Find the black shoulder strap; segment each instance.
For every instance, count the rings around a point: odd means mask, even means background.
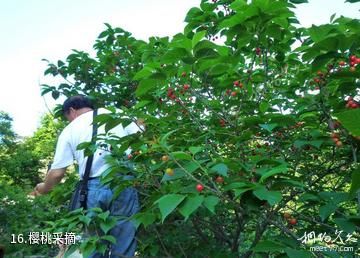
[[[91,154],[87,159],[85,170],[82,181],[81,189],[80,194],[80,206],[84,208],[85,210],[87,207],[86,205],[87,201],[87,196],[88,190],[87,186],[88,184],[88,180],[90,176],[90,172],[93,160],[93,154]],[[97,134],[97,126],[95,122],[94,124],[94,119],[97,114],[97,110],[95,109],[93,112],[93,118],[92,137],[91,141],[94,145],[95,142],[95,138]]]

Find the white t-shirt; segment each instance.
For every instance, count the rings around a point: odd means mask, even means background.
[[[50,169],[56,169],[65,168],[72,164],[76,160],[79,166],[79,170],[80,178],[82,178],[85,170],[87,158],[84,158],[84,150],[77,150],[77,146],[81,143],[86,142],[90,142],[92,137],[92,130],[93,112],[89,111],[79,116],[66,126],[59,136],[56,148],[54,160]],[[98,148],[94,154],[93,161],[90,173],[90,177],[96,177],[101,175],[109,166],[105,161],[105,157],[111,153],[109,151]],[[117,136],[122,137],[141,131],[134,121],[125,128],[120,124],[108,132]],[[98,134],[104,134],[105,130],[104,126],[100,126],[98,129]],[[98,114],[108,113],[108,111],[104,109],[99,109]],[[130,150],[129,148],[126,153],[129,154]]]

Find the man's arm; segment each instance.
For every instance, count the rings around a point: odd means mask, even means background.
[[[66,168],[62,168],[58,169],[51,169],[47,174],[44,182],[43,183],[39,183],[35,188],[34,192],[33,192],[35,196],[37,195],[46,194],[52,190],[54,186],[58,184],[64,176],[66,171]]]

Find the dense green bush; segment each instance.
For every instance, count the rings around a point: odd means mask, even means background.
[[[187,23],[183,33],[163,38],[153,37],[147,42],[135,39],[130,33],[106,24],[107,29],[100,34],[94,45],[96,56],[92,57],[84,51],[74,51],[66,60],[50,63],[45,74],[66,78],[60,85],[43,85],[43,94],[51,93],[54,98],[82,93],[91,96],[99,106],[107,106],[111,113],[98,116],[97,122],[108,130],[120,123],[126,125],[137,118],[144,119],[147,131],[119,139],[105,139],[112,146],[113,154],[109,161],[114,167],[105,173],[103,180],[119,191],[126,185],[136,185],[142,197],[142,211],[133,218],[139,229],[139,256],[207,257],[353,257],[359,249],[359,205],[358,201],[360,176],[359,163],[360,110],[359,106],[360,20],[342,17],[332,18],[329,24],[307,28],[300,27],[293,12],[295,5],[306,1],[234,0],[202,1],[198,7],[191,8],[185,19]],[[69,230],[66,225],[78,230],[94,221],[106,232],[115,220],[100,210],[92,220],[80,210],[51,225],[56,228]],[[122,154],[129,146],[134,152],[128,157],[134,164],[135,179],[121,184],[116,179],[117,172],[127,170]],[[353,248],[352,252],[323,251],[319,252],[311,251],[310,246],[341,247]],[[80,249],[87,253],[95,249],[104,250],[94,238],[82,243]],[[301,238],[312,231],[317,236],[326,233],[331,239],[302,243]],[[123,109],[125,113],[119,113],[114,107]]]

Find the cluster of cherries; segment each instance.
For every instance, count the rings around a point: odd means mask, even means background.
[[[290,225],[296,225],[297,223],[297,222],[296,218],[292,217],[290,213],[285,212],[283,215],[284,219],[286,219]]]
[[[336,133],[332,133],[331,136],[332,139],[336,145],[336,146],[340,147],[344,144],[340,141],[339,135]]]
[[[359,104],[351,97],[349,97],[347,101],[346,108],[353,109],[355,109],[359,107]]]
[[[228,95],[230,95],[234,97],[237,95],[237,91],[232,91],[231,89],[227,89],[225,94]],[[244,85],[238,80],[237,80],[233,82],[234,87],[241,88],[243,88]]]

